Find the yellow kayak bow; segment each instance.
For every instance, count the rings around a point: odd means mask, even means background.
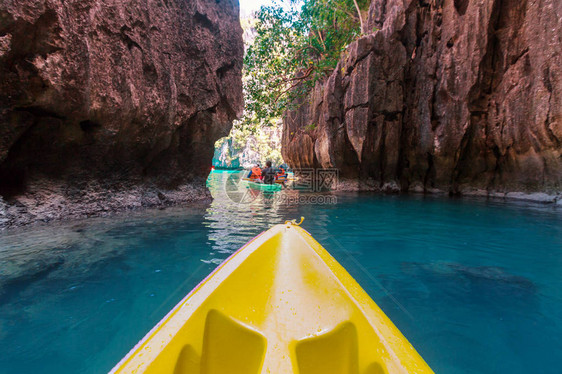
[[[384,313],[338,262],[304,230],[292,222],[275,226],[256,237],[231,256],[192,291],[123,358],[111,373],[214,374],[369,374],[394,373],[432,373],[431,369]]]

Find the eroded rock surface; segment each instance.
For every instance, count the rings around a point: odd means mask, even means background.
[[[394,191],[440,191],[470,194],[505,194],[511,191],[526,193],[542,191],[556,197],[562,189],[562,3],[556,0],[530,1],[526,0],[373,0],[369,14],[369,28],[379,30],[352,43],[335,71],[323,82],[318,85],[298,110],[286,113],[284,121],[283,156],[292,167],[337,167],[342,177],[366,181],[380,189]]]
[[[48,196],[56,196],[63,215],[72,215],[74,205],[82,216],[93,211],[85,205],[97,205],[93,212],[158,202],[186,201],[207,196],[201,180],[209,172],[215,140],[229,133],[232,122],[242,111],[241,73],[243,49],[238,0],[126,0],[122,1],[90,0],[0,0],[0,192],[9,208],[0,212],[3,220],[13,223],[60,217],[57,213],[42,214],[53,201]],[[113,191],[121,197],[122,203],[108,195],[103,191]],[[89,204],[81,205],[85,197]]]

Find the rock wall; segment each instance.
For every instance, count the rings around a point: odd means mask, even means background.
[[[351,44],[335,71],[315,88],[308,98],[303,99],[300,108],[284,115],[283,156],[292,167],[339,167],[341,177],[359,180],[374,188],[393,191],[442,191],[467,194],[503,194],[513,191],[526,193],[540,191],[559,196],[562,185],[562,2],[555,0],[530,1],[526,0],[373,0],[369,13],[369,28],[375,31]]]
[[[18,206],[18,212],[4,213],[4,220],[13,221],[25,215],[31,220],[45,216],[38,209],[55,216],[72,214],[65,209],[71,204],[79,205],[89,198],[94,206],[81,210],[83,214],[102,209],[154,204],[167,200],[143,196],[181,190],[198,178],[205,177],[210,169],[214,142],[229,132],[232,120],[240,114],[243,106],[241,75],[243,47],[238,0],[0,0],[0,148],[0,193],[8,207]],[[111,201],[110,189],[125,196],[123,201]],[[43,209],[54,197],[59,200],[58,205]],[[127,201],[128,191],[134,191],[132,201]]]

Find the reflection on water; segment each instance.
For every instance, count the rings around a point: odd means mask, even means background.
[[[213,173],[208,181],[215,200],[209,205],[143,212],[109,219],[92,219],[73,223],[4,231],[0,237],[0,373],[101,373],[107,371],[174,305],[214,268],[247,241],[271,225],[302,216],[306,217],[304,225],[350,272],[398,326],[437,372],[452,373],[500,373],[557,372],[562,351],[562,211],[551,206],[415,197],[380,196],[369,194],[338,194],[337,204],[303,205],[261,195],[246,204],[239,204],[229,198],[223,188],[229,173]]]

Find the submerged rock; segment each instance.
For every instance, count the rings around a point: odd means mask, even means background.
[[[484,291],[495,297],[498,295],[505,298],[516,296],[523,297],[534,297],[537,292],[537,285],[531,280],[523,276],[512,274],[503,268],[491,266],[468,266],[456,263],[439,263],[425,264],[404,262],[401,267],[404,273],[415,277],[423,282],[434,282],[439,283],[448,288],[460,290],[469,293],[475,293],[475,296],[483,296],[480,294]],[[492,296],[489,300],[494,301]]]
[[[375,179],[380,189],[396,186],[403,191],[445,191],[456,193],[483,191],[487,194],[514,192],[545,192],[553,197],[540,200],[554,201],[562,186],[562,108],[559,104],[562,97],[562,3],[555,0],[536,2],[516,0],[455,1],[373,0],[369,14],[369,28],[375,31],[351,44],[337,67],[325,81],[319,83],[296,111],[287,112],[284,119],[283,157],[293,167],[338,167],[342,178]]]
[[[180,186],[196,183],[202,192],[199,197],[208,197],[200,178],[208,175],[215,141],[229,132],[232,122],[242,111],[241,73],[243,50],[238,1],[234,0],[208,1],[182,0],[127,1],[113,2],[90,0],[69,2],[60,0],[21,0],[17,1],[0,1],[0,172],[0,193],[10,205],[10,211],[16,208],[15,201],[24,200],[28,220],[48,218],[60,214],[40,208],[55,203],[50,200],[55,194],[61,207],[80,207],[80,193],[88,193],[84,210],[92,212],[128,204],[113,203],[112,191],[136,196],[149,194],[160,189],[182,192]],[[161,198],[146,200],[147,205],[160,204]],[[92,211],[93,203],[93,199],[100,205]],[[195,198],[184,196],[179,201]]]

